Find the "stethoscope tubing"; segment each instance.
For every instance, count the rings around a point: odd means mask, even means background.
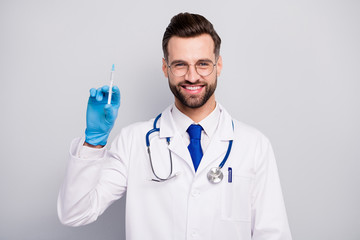
[[[170,149],[167,150],[169,150],[170,160],[170,173],[167,178],[162,178],[158,176],[155,172],[151,156],[150,143],[150,135],[155,132],[159,132],[161,128],[157,128],[156,125],[162,114],[160,113],[155,119],[153,125],[153,129],[151,129],[147,132],[145,137],[146,142],[147,150],[149,157],[151,168],[153,173],[156,178],[157,179],[150,179],[153,181],[159,182],[163,182],[175,177],[176,175],[172,175],[173,168],[173,164],[172,155]],[[227,151],[224,158],[217,168],[220,171],[225,164],[230,154],[233,142],[233,140],[229,140],[229,143]],[[168,146],[170,143],[170,137],[167,137],[166,139]],[[232,126],[234,130],[234,124],[232,121]]]

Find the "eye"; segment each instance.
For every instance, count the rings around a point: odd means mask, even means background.
[[[196,64],[199,68],[200,67],[205,68],[203,67],[208,67],[212,64],[210,62],[206,61],[200,61]]]
[[[171,67],[176,68],[182,68],[187,66],[187,64],[183,62],[175,62],[177,63],[173,63],[172,62]]]

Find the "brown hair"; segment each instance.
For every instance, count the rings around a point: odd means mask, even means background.
[[[202,16],[197,14],[193,14],[185,12],[186,13],[180,13],[174,16],[171,20],[164,34],[162,42],[162,46],[165,60],[167,60],[168,56],[168,50],[167,48],[170,38],[174,36],[186,38],[190,37],[194,37],[198,36],[202,34],[209,34],[212,38],[214,42],[214,51],[216,58],[219,56],[220,52],[221,39],[216,32],[212,24],[206,18]]]

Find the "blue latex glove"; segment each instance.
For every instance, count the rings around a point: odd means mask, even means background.
[[[118,114],[118,110],[120,106],[120,92],[118,86],[113,86],[112,91],[112,95],[111,104],[107,104],[109,91],[109,86],[104,86],[97,89],[94,88],[90,89],[90,96],[88,102],[86,120],[87,125],[85,132],[85,142],[92,145],[106,145],[109,135],[113,127]]]

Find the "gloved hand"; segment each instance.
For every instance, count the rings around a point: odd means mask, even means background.
[[[97,89],[94,88],[90,89],[90,96],[88,102],[86,120],[87,125],[85,132],[85,142],[92,145],[106,145],[109,135],[113,127],[118,114],[118,110],[120,106],[120,92],[118,86],[113,86],[112,91],[112,95],[111,104],[107,104],[109,92],[109,86],[104,86]]]

